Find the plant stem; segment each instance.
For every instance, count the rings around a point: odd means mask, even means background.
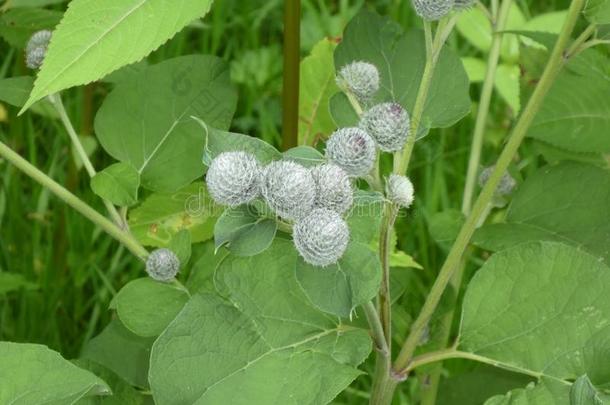
[[[489,113],[490,103],[494,87],[496,74],[501,48],[503,35],[502,32],[505,28],[512,0],[504,0],[501,7],[498,15],[494,17],[492,24],[494,34],[487,64],[487,70],[485,80],[483,85],[471,148],[462,205],[462,211],[466,216],[470,213],[475,186],[478,173],[487,119]]]
[[[597,28],[597,24],[590,24],[573,43],[572,43],[567,52],[568,57],[571,57],[580,51],[583,45],[595,32]]]
[[[47,97],[58,113],[63,124],[70,138],[73,145],[87,172],[91,178],[96,175],[96,171],[91,162],[68,116],[59,93],[55,93]],[[126,227],[122,217],[113,204],[106,200],[102,199],[105,206],[108,212],[116,224],[125,230]]]
[[[435,60],[434,56],[435,50],[432,42],[431,23],[424,20],[424,27],[426,43],[426,62],[415,104],[411,116],[411,120],[410,135],[407,139],[405,146],[402,152],[396,152],[394,159],[394,173],[399,174],[404,174],[407,169],[413,150],[423,115],[424,110],[435,69]],[[441,30],[440,22],[437,33]]]
[[[500,181],[524,138],[535,116],[540,109],[545,96],[564,65],[564,53],[581,10],[586,0],[573,0],[564,24],[548,63],[541,78],[516,125],[497,162],[495,168],[474,205],[471,213],[462,227],[455,242],[452,247],[426,300],[418,317],[414,323],[410,333],[404,344],[394,365],[394,370],[399,374],[405,373],[421,337],[441,298],[444,291],[460,261],[465,250]]]
[[[379,311],[384,332],[388,346],[391,351],[391,308],[390,285],[390,272],[389,259],[391,246],[390,245],[391,234],[398,211],[398,207],[390,203],[386,203],[385,210],[380,229],[379,253],[382,270],[382,279],[379,294]]]
[[[408,168],[422,119],[436,65],[445,39],[448,34],[453,27],[455,20],[451,20],[449,24],[444,20],[438,23],[435,37],[432,36],[432,27],[430,21],[424,21],[424,25],[426,56],[426,62],[414,108],[411,114],[411,121],[410,134],[402,152],[397,152],[394,156],[394,173],[404,174]],[[382,322],[388,343],[391,344],[391,310],[389,264],[389,244],[390,236],[398,210],[394,206],[385,208],[380,231],[380,259],[382,263],[382,283],[379,295],[379,303]],[[392,368],[380,360],[378,355],[371,397],[371,404],[383,404],[390,403],[396,386],[399,380],[393,373]]]
[[[298,140],[299,100],[300,37],[300,19],[301,9],[300,0],[285,0],[284,7],[284,36],[283,53],[284,57],[283,88],[282,98],[283,106],[282,146],[284,150],[297,146]]]
[[[388,345],[386,341],[382,324],[376,309],[372,302],[368,301],[368,302],[362,305],[364,311],[368,322],[371,329],[372,336],[374,340],[377,349],[381,354],[384,358],[389,358],[390,352]]]
[[[120,242],[135,255],[144,261],[149,252],[131,235],[124,231],[111,221],[99,213],[72,193],[56,182],[16,153],[5,144],[0,141],[0,156],[7,160],[20,170],[37,182],[48,189],[62,200],[102,229],[111,236]]]

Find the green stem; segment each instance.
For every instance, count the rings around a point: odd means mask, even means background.
[[[424,21],[425,44],[426,50],[426,62],[414,108],[411,114],[411,121],[410,134],[402,152],[397,152],[394,156],[394,173],[404,174],[408,167],[412,154],[423,115],[436,65],[445,39],[453,27],[454,19],[449,22],[443,20],[438,24],[435,37],[432,36],[432,27],[430,22]],[[393,206],[385,208],[380,231],[380,259],[382,263],[382,283],[379,295],[379,301],[381,317],[387,341],[391,343],[391,311],[389,265],[389,244],[390,236],[398,210]],[[370,404],[385,404],[390,403],[396,386],[399,380],[395,378],[390,367],[380,360],[378,355],[376,365]]]
[[[0,156],[4,158],[11,163],[18,169],[49,190],[66,203],[87,218],[104,230],[108,234],[120,242],[135,255],[144,261],[149,252],[131,235],[124,231],[111,221],[96,211],[69,191],[24,159],[3,143],[0,141]]]
[[[494,35],[488,59],[486,77],[483,85],[471,148],[462,205],[462,211],[466,216],[470,213],[479,167],[481,154],[488,115],[495,82],[495,78],[502,44],[502,32],[505,28],[512,0],[504,0],[500,9],[499,14],[492,24],[494,29]]]
[[[426,62],[416,100],[415,105],[411,114],[411,121],[410,134],[403,150],[395,154],[394,169],[394,173],[403,175],[406,171],[412,154],[419,129],[435,69],[435,60],[434,56],[435,50],[432,42],[431,23],[424,20],[424,27],[426,43]],[[437,33],[443,28],[439,25]]]
[[[410,333],[404,344],[394,365],[394,369],[399,374],[405,373],[420,339],[440,300],[443,293],[460,261],[465,250],[500,181],[524,138],[534,118],[541,107],[545,96],[564,65],[564,53],[569,42],[571,34],[586,0],[573,0],[565,22],[543,74],[505,146],[488,181],[482,190],[474,205],[471,213],[462,227],[454,244],[451,249],[427,298],[418,317],[414,323]]]
[[[284,63],[282,100],[283,104],[283,132],[282,146],[284,150],[297,146],[298,140],[299,100],[300,36],[300,19],[301,9],[300,0],[286,0],[284,6],[284,43],[283,47]]]
[[[368,322],[371,329],[371,333],[375,343],[377,351],[385,358],[389,358],[390,352],[388,345],[386,341],[382,324],[376,309],[372,302],[369,301],[362,305],[364,311]]]
[[[581,51],[583,46],[588,39],[594,34],[597,28],[597,24],[590,24],[572,44],[569,48],[567,52],[568,58],[573,56]]]
[[[390,246],[391,234],[398,211],[398,207],[390,203],[386,203],[385,212],[380,230],[379,254],[382,271],[382,280],[379,295],[379,310],[385,336],[389,347],[391,348],[391,307],[390,284],[390,274],[389,257],[392,246]]]
[[[56,93],[48,96],[50,102],[58,113],[63,124],[70,138],[73,145],[87,172],[91,178],[96,175],[96,171],[91,162],[68,116],[59,93]],[[102,199],[105,206],[108,212],[116,224],[125,229],[126,227],[121,215],[119,213],[113,204],[106,200]]]

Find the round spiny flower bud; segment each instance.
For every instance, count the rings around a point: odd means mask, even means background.
[[[314,205],[316,185],[310,170],[292,161],[276,161],[268,165],[264,170],[262,189],[262,194],[271,209],[280,217],[290,220],[294,220],[302,217],[306,215],[312,210]]]
[[[261,169],[259,164],[255,157],[251,154],[246,152],[224,152],[217,156],[212,162],[206,176],[206,182],[210,193],[213,199],[219,204],[233,207],[250,202],[260,195]]]
[[[356,61],[342,67],[337,78],[337,82],[340,87],[354,94],[359,101],[366,102],[372,98],[379,89],[380,85],[380,79],[379,72],[376,66],[368,62]]]
[[[150,277],[154,279],[154,280],[167,282],[174,278],[178,272],[180,267],[180,262],[177,256],[170,250],[165,248],[157,249],[150,253],[146,261],[146,271]]]
[[[461,11],[469,8],[473,6],[475,2],[475,0],[454,0],[454,9],[458,11]]]
[[[375,142],[368,133],[359,128],[342,128],[333,133],[327,143],[326,148],[326,157],[339,166],[350,175],[357,177],[366,175],[371,171],[376,159],[376,149]]]
[[[514,178],[507,171],[502,177],[495,191],[495,195],[502,196],[510,194],[516,186],[516,182]],[[484,169],[481,173],[479,177],[479,183],[480,187],[484,187],[491,175],[495,168],[495,166],[491,166]]]
[[[439,20],[445,16],[451,11],[454,4],[454,0],[412,0],[412,4],[417,14],[422,18],[429,21],[434,21]]]
[[[407,208],[411,206],[414,200],[414,188],[412,182],[407,177],[395,174],[391,174],[386,182],[386,193],[389,200],[397,206]]]
[[[376,105],[364,113],[360,123],[360,127],[369,133],[377,143],[380,149],[387,152],[394,152],[402,149],[410,132],[410,121],[409,114],[400,104],[389,102]]]
[[[345,213],[352,205],[353,201],[353,189],[349,178],[346,172],[337,165],[331,163],[317,166],[310,169],[316,185],[316,191],[315,208],[325,208],[341,214]]]
[[[43,63],[47,48],[51,38],[52,32],[48,30],[42,30],[33,34],[29,40],[26,47],[26,67],[33,69],[38,69]]]
[[[313,210],[308,216],[303,218],[295,224],[294,228],[293,237],[294,243],[298,251],[306,262],[315,266],[327,266],[336,263],[343,255],[349,242],[349,229],[347,224],[338,213],[326,209],[321,208]]]

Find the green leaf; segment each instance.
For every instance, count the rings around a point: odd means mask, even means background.
[[[21,107],[27,99],[28,95],[32,88],[34,79],[29,76],[18,76],[20,77],[15,77],[0,79],[0,100],[17,107]],[[42,115],[46,117],[55,119],[59,118],[57,112],[52,105],[49,100],[45,98],[34,104],[31,109],[32,112]]]
[[[610,374],[607,365],[610,361],[610,302],[606,289],[610,282],[610,269],[595,257],[564,244],[548,242],[536,242],[520,245],[493,255],[472,279],[464,298],[461,329],[458,347],[461,351],[471,353],[492,364],[534,375],[567,381],[575,379],[587,373],[593,383],[601,387],[610,386]]]
[[[82,358],[92,361],[107,368],[115,373],[130,384],[140,387],[148,387],[147,377],[149,365],[150,350],[154,339],[140,337],[129,331],[118,319],[114,319],[110,323],[100,334],[89,341],[85,346],[82,352]]]
[[[409,268],[419,269],[423,269],[423,267],[413,259],[413,257],[400,250],[396,250],[391,252],[389,258],[389,263],[390,267]]]
[[[253,256],[259,254],[270,246],[277,232],[277,224],[275,220],[270,218],[261,217],[254,206],[244,205],[238,207],[226,209],[216,223],[214,230],[215,248],[217,250],[221,247],[226,245],[230,252],[238,256]]]
[[[588,0],[584,10],[584,14],[587,19],[591,22],[597,24],[610,24],[610,1],[606,0]]]
[[[136,335],[144,337],[157,337],[177,315],[189,299],[188,293],[183,289],[179,288],[174,285],[155,281],[149,278],[140,278],[130,282],[121,289],[114,298],[111,304],[111,308],[115,309],[119,318],[124,326]]]
[[[22,274],[5,272],[0,271],[0,296],[9,292],[18,291],[22,289],[27,290],[34,290],[39,288],[37,284],[34,283],[27,280]]]
[[[331,98],[329,104],[331,115],[337,127],[352,127],[357,126],[360,118],[354,109],[345,93],[341,92],[339,93],[335,93]]]
[[[371,244],[378,241],[379,235],[379,229],[381,222],[385,200],[384,196],[380,193],[376,192],[369,192],[361,190],[356,190],[354,194],[354,204],[349,213],[346,219],[349,226],[352,240],[367,244]]]
[[[129,222],[130,228],[135,237],[144,245],[159,247],[167,247],[175,234],[184,229],[190,231],[192,244],[207,240],[213,237],[213,231],[216,220],[223,210],[213,202],[209,196],[204,183],[196,182],[174,193],[168,194],[151,194],[141,205],[130,211]]]
[[[491,47],[492,39],[492,28],[489,19],[482,10],[476,7],[460,13],[456,26],[458,32],[467,39],[470,43],[483,52],[488,53]],[[502,40],[501,53],[502,59],[509,62],[517,62],[519,54],[519,42],[517,37],[513,35],[505,35]],[[507,24],[507,29],[516,29],[522,26],[525,22],[525,18],[517,5],[513,3],[509,12]]]
[[[236,106],[236,94],[230,82],[227,65],[218,58],[210,56],[193,55],[174,58],[145,68],[131,80],[120,82],[105,100],[95,119],[95,130],[102,146],[114,159],[132,164],[141,176],[142,186],[153,191],[173,192],[187,185],[204,174],[205,168],[201,161],[201,156],[205,143],[204,131],[193,117],[207,121],[213,126],[228,128]]]
[[[603,401],[599,397],[597,392],[595,388],[592,384],[587,375],[583,375],[578,378],[574,383],[570,391],[570,405],[603,405]]]
[[[261,139],[242,134],[227,132],[217,129],[200,120],[197,121],[203,130],[205,139],[205,147],[203,155],[203,162],[207,167],[215,157],[224,152],[235,151],[243,151],[251,153],[258,159],[260,163],[265,164],[275,160],[281,159],[282,154],[269,144]]]
[[[37,8],[20,8],[18,9],[12,9],[0,15],[0,35],[11,45],[20,49],[24,49],[31,36],[34,32],[44,29],[52,29],[58,24],[62,17],[62,13],[60,12]]]
[[[540,111],[536,116],[526,136],[575,152],[610,152],[610,137],[606,135],[610,130],[610,100],[607,96],[610,92],[610,76],[607,72],[608,58],[595,50],[590,49],[571,62],[562,72],[556,80],[546,97]]]
[[[2,367],[0,367],[0,403],[18,405],[43,404],[71,404],[84,397],[96,395],[106,395],[112,393],[106,383],[91,373],[78,367],[61,357],[59,353],[51,350],[45,346],[34,344],[23,344],[7,342],[0,342],[0,357],[2,361]]]
[[[141,0],[126,2],[122,0],[110,0],[102,2],[95,0],[72,0],[61,22],[55,30],[44,61],[29,99],[22,111],[39,99],[67,88],[88,83],[99,79],[121,67],[140,60],[159,47],[194,19],[201,17],[209,11],[212,0],[175,0],[170,3],[164,0]],[[193,84],[198,90],[202,88]]]
[[[544,168],[535,173],[522,184],[514,196],[506,215],[505,223],[486,225],[477,231],[472,242],[489,250],[501,250],[520,243],[540,240],[557,241],[583,248],[606,262],[610,264],[610,250],[608,244],[608,237],[610,230],[610,171],[582,163],[564,162],[558,165]]]
[[[336,319],[323,314],[312,307],[297,285],[292,270],[297,255],[290,241],[277,240],[270,248],[260,255],[244,258],[229,256],[220,264],[216,272],[216,286],[222,295],[200,294],[193,296],[184,309],[157,340],[154,345],[151,360],[150,383],[155,402],[160,405],[182,403],[272,404],[295,403],[327,404],[361,373],[356,367],[368,356],[371,348],[370,339],[366,331],[337,323]]]
[[[127,207],[135,204],[138,199],[138,191],[140,184],[140,175],[132,165],[128,163],[116,163],[97,173],[91,180],[91,187],[95,194],[109,201],[113,204],[122,207]]]
[[[284,159],[294,161],[306,167],[312,167],[326,162],[324,155],[314,148],[310,146],[303,145],[292,148],[284,152],[283,155]]]
[[[8,6],[9,8],[32,7],[44,7],[49,5],[60,4],[67,0],[8,0],[8,3],[4,3],[4,7]]]
[[[399,25],[391,20],[365,10],[357,15],[347,26],[343,39],[335,51],[335,66],[338,70],[343,66],[354,61],[364,61],[375,64],[381,73],[381,89],[374,101],[396,101],[409,111],[413,110],[425,63],[425,44],[423,32],[416,30],[412,30],[405,33]],[[432,82],[422,121],[426,129],[448,127],[456,123],[470,111],[469,82],[460,59],[448,48],[444,46]]]
[[[572,405],[569,400],[569,395],[570,385],[546,378],[542,378],[538,384],[530,383],[526,388],[513,390],[503,396],[499,396],[493,397],[486,401],[483,405]]]
[[[313,305],[325,312],[342,317],[349,317],[357,306],[369,301],[377,294],[381,280],[381,265],[377,256],[367,245],[357,242],[351,242],[344,255],[337,264],[322,268],[307,264],[300,256],[296,262],[296,277],[300,286]]]
[[[72,362],[77,366],[90,371],[104,380],[112,390],[112,395],[100,397],[91,397],[83,398],[75,403],[78,405],[144,405],[144,397],[135,389],[113,372],[102,366],[92,361],[80,359]]]
[[[333,54],[336,44],[325,38],[314,46],[310,54],[301,63],[299,105],[299,144],[312,145],[319,139],[326,139],[336,127],[330,114],[329,104],[331,96],[339,91],[335,81],[335,74]]]
[[[442,378],[438,390],[438,404],[466,405],[480,405],[488,398],[493,395],[502,394],[509,390],[527,385],[533,378],[520,374],[514,373],[498,368],[486,365],[478,365],[474,370],[448,377]]]
[[[455,240],[465,220],[464,216],[461,211],[454,209],[451,209],[434,214],[430,217],[429,224],[429,230],[434,241],[441,245],[446,247],[451,245]]]
[[[485,78],[486,73],[487,69],[487,63],[479,58],[471,57],[462,57],[461,60],[470,82],[473,83],[482,82]]]
[[[177,256],[180,261],[180,268],[184,269],[190,259],[192,252],[192,243],[191,236],[190,232],[186,229],[182,229],[173,236],[168,246],[169,249]]]
[[[196,262],[191,267],[186,286],[193,295],[196,293],[206,291],[215,291],[213,280],[215,269],[228,253],[228,251],[224,250],[217,252],[215,250],[214,242],[209,240],[198,246],[198,251],[200,256]]]

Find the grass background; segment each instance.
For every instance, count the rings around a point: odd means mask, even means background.
[[[0,159],[0,271],[20,274],[30,283],[27,288],[5,294],[0,293],[0,340],[43,343],[71,358],[78,357],[83,344],[109,322],[112,313],[107,308],[113,294],[129,280],[143,275],[143,269],[124,249],[37,185]],[[151,56],[148,60],[153,63],[180,55],[196,53],[215,54],[230,63],[233,80],[239,89],[239,103],[233,126],[234,131],[252,134],[276,145],[281,141],[281,84],[282,0],[223,0],[215,3],[210,14],[179,34]],[[472,114],[453,128],[435,131],[417,145],[411,173],[418,190],[418,197],[408,225],[399,222],[399,245],[428,270],[417,274],[417,284],[423,291],[435,279],[434,269],[439,269],[446,253],[431,240],[426,219],[435,212],[460,207],[473,123]],[[99,209],[104,208],[90,190],[87,174],[75,166],[64,129],[59,122],[28,113],[17,119],[16,108],[5,106],[8,115],[0,123],[0,138],[53,178]],[[339,37],[345,24],[364,5],[393,18],[406,28],[419,25],[407,0],[350,1],[344,0],[303,0],[301,55],[306,55],[313,45],[324,37]],[[81,135],[92,136],[93,116],[110,87],[102,83],[68,91],[64,98],[69,114]],[[0,78],[27,75],[21,51],[11,49],[7,43],[0,39]],[[526,16],[567,8],[570,0],[517,0]],[[504,103],[495,99],[492,108],[492,126],[501,133],[506,130],[510,113]],[[462,55],[476,55],[477,51],[454,34],[449,43]],[[487,143],[482,163],[491,163],[498,152],[498,144]],[[104,167],[112,162],[99,149],[92,157],[95,167]],[[359,398],[358,388],[351,388],[347,394]],[[477,100],[478,86],[472,86],[473,99]]]

